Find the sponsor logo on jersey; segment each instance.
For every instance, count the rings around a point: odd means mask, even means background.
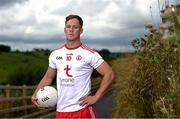
[[[59,78],[60,80],[60,85],[63,86],[74,86],[74,78]]]
[[[71,77],[73,76],[68,72],[71,70],[71,69],[69,65],[66,65],[66,68],[63,69],[66,71],[66,76]]]
[[[56,60],[62,60],[63,59],[62,56],[56,56]]]

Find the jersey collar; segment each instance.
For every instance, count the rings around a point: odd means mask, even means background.
[[[69,50],[73,50],[78,48],[81,47],[82,43],[81,42],[78,46],[71,48],[68,47],[66,43],[65,46],[65,48]]]

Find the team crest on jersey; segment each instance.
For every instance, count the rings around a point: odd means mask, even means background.
[[[77,61],[80,61],[82,58],[81,54],[80,56],[79,54],[76,58]]]

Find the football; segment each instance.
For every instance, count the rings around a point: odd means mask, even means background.
[[[54,107],[55,106],[57,102],[57,96],[58,98],[57,93],[57,91],[54,87],[50,86],[44,86],[44,87],[39,89],[36,95],[36,96],[38,100],[37,101],[40,106],[41,107],[45,108],[50,107]]]

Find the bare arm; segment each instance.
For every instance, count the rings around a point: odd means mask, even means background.
[[[95,96],[97,99],[98,100],[105,94],[111,84],[115,78],[114,79],[114,74],[112,70],[109,65],[105,62],[103,64],[99,66],[96,70],[103,76],[103,78],[101,82],[100,87],[97,91],[95,95]]]
[[[109,65],[105,62],[104,62],[97,68],[96,69],[103,77],[102,81],[101,82],[100,87],[97,91],[94,96],[90,96],[80,99],[80,105],[91,105],[97,102],[106,92],[114,79],[114,74],[112,70]]]
[[[34,104],[38,107],[39,107],[37,103],[37,101],[36,94],[39,89],[43,87],[51,84],[56,74],[56,70],[52,68],[48,67],[48,68],[45,75],[44,76],[38,85],[36,89],[31,98],[33,103]]]

